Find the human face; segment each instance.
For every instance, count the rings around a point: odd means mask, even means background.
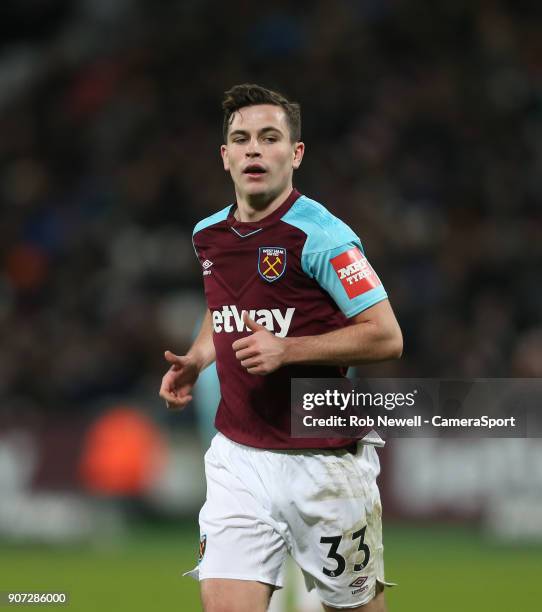
[[[237,198],[243,202],[258,202],[269,203],[292,188],[292,171],[300,166],[304,150],[303,142],[291,142],[289,129],[285,112],[280,106],[261,104],[242,108],[235,112],[228,130],[227,143],[220,148],[225,170],[230,172],[235,186]]]

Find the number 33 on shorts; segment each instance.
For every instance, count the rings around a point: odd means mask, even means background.
[[[325,575],[329,577],[338,577],[346,570],[346,560],[344,556],[338,552],[340,546],[343,539],[343,535],[320,537],[320,543],[329,545],[329,549],[326,557],[336,562],[336,567],[330,568],[325,566],[321,569]],[[366,526],[361,529],[353,533],[351,537],[353,541],[359,540],[357,551],[361,553],[360,562],[354,563],[352,568],[353,572],[360,572],[366,567],[370,559],[370,551],[368,545],[364,542]]]

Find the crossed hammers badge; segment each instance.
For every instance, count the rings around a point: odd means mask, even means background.
[[[274,282],[283,276],[286,268],[286,249],[281,247],[259,247],[258,270],[260,276],[269,282]]]

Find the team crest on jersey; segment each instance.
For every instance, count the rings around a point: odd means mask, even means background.
[[[200,538],[199,548],[198,561],[199,564],[202,560],[204,556],[206,548],[206,544],[207,538],[206,534],[202,534]]]
[[[259,247],[258,267],[258,271],[261,277],[270,282],[274,282],[282,277],[286,269],[286,249],[281,247]]]

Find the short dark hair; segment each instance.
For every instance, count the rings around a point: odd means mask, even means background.
[[[224,142],[227,142],[228,129],[231,123],[233,114],[239,109],[244,107],[265,104],[280,106],[285,112],[290,134],[290,138],[293,143],[301,140],[301,109],[298,103],[289,101],[286,97],[279,93],[256,84],[241,84],[234,86],[224,93],[224,98],[222,103],[222,107],[224,111],[223,132]]]

